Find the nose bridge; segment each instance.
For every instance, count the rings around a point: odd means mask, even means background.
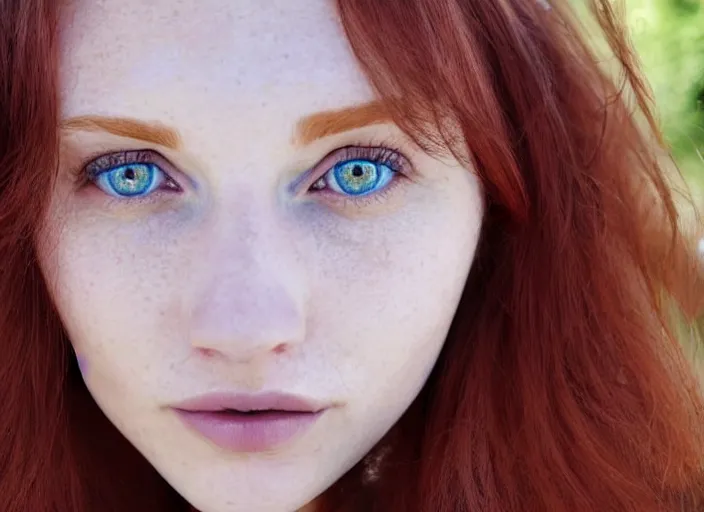
[[[246,360],[268,351],[279,351],[304,340],[306,318],[305,306],[307,291],[304,270],[282,218],[277,215],[275,209],[245,200],[248,204],[235,209],[223,208],[213,215],[214,219],[193,256],[200,261],[194,270],[196,284],[191,302],[190,329],[191,343],[196,347],[210,352],[215,351],[235,360]]]

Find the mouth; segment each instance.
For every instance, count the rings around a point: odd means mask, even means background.
[[[245,453],[261,452],[274,450],[292,442],[314,426],[328,407],[300,397],[282,394],[252,395],[227,395],[219,394],[198,397],[172,407],[179,419],[190,429],[217,446],[230,451]]]

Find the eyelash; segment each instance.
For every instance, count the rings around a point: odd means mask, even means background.
[[[392,149],[392,145],[386,141],[369,145],[348,145],[332,151],[306,172],[299,185],[307,193],[329,196],[332,201],[340,201],[347,205],[363,207],[371,202],[376,203],[383,202],[396,186],[399,179],[410,177],[413,171],[411,164],[400,150]],[[93,159],[86,165],[77,169],[76,180],[79,187],[91,184],[115,201],[124,204],[146,203],[155,201],[161,192],[170,193],[184,190],[168,171],[174,167],[157,150],[147,150],[129,150],[106,154]],[[326,178],[336,171],[337,166],[357,160],[369,162],[380,168],[385,167],[390,170],[391,176],[387,183],[379,190],[371,190],[358,195],[342,193],[332,189]],[[113,195],[100,188],[98,181],[102,179],[108,179],[108,173],[128,164],[139,164],[147,166],[154,166],[161,172],[161,182],[149,192],[143,195],[127,196]],[[315,188],[322,183],[323,188]]]

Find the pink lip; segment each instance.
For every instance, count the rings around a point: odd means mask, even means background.
[[[178,417],[189,427],[222,448],[238,452],[257,452],[271,450],[285,444],[311,428],[328,408],[309,400],[291,395],[270,393],[254,395],[211,394],[194,398],[172,406]]]

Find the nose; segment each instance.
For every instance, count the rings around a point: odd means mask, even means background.
[[[307,292],[304,268],[285,227],[266,215],[239,217],[236,224],[223,222],[204,237],[195,254],[199,262],[193,265],[192,272],[198,285],[191,303],[190,326],[190,339],[192,347],[207,355],[218,355],[234,362],[243,363],[263,356],[279,354],[290,350],[304,340],[306,327],[305,305]]]

